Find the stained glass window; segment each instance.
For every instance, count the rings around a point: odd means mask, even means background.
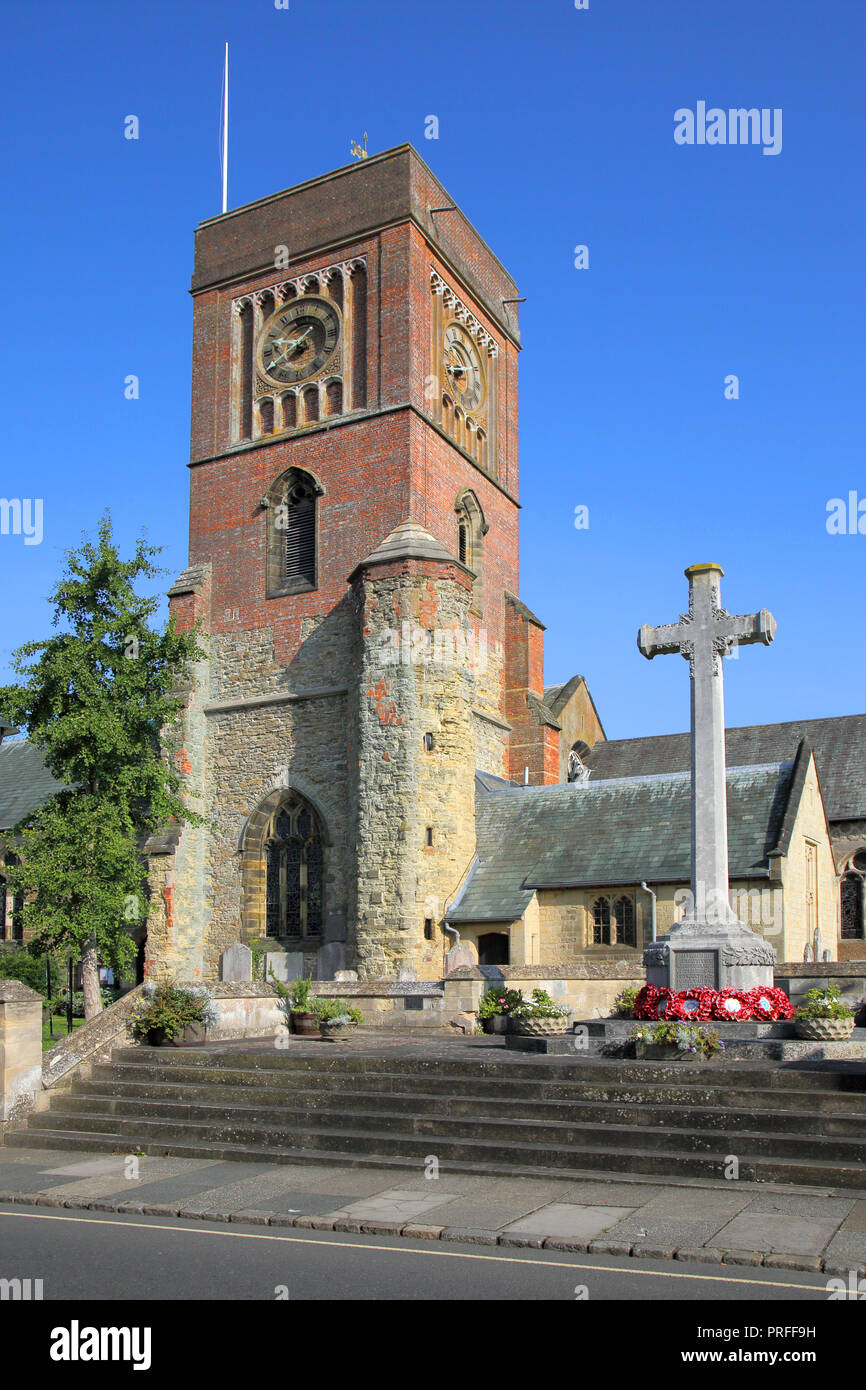
[[[266,929],[268,936],[317,938],[322,933],[324,890],[324,862],[321,830],[315,813],[298,796],[290,796],[274,816],[266,853]]]

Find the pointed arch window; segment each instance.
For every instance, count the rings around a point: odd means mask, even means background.
[[[267,597],[274,597],[312,590],[318,586],[318,498],[322,492],[321,485],[308,473],[293,467],[275,482],[264,502],[268,510]]]
[[[23,917],[24,895],[20,892],[12,895],[9,891],[5,876],[0,872],[0,942],[23,943]],[[0,871],[6,865],[13,867],[19,863],[17,856],[9,853],[4,861],[0,861]]]
[[[637,944],[635,902],[628,894],[621,894],[614,899],[605,895],[595,899],[591,907],[592,925],[592,944],[625,946],[635,948]]]
[[[324,870],[323,839],[319,819],[306,802],[296,795],[290,795],[273,815],[266,837],[266,933],[268,937],[319,939],[322,933],[324,898],[323,880]]]
[[[844,874],[841,883],[841,916],[840,935],[842,940],[862,939],[864,935],[864,877],[859,873],[850,870]]]

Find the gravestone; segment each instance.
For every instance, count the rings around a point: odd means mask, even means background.
[[[252,981],[252,953],[249,947],[241,943],[236,943],[222,952],[220,964],[220,979],[224,982],[245,983]]]
[[[334,980],[338,972],[342,972],[345,966],[346,953],[344,944],[340,941],[332,941],[321,946],[318,950],[316,976],[318,980],[329,981]]]
[[[279,980],[286,983],[299,979],[303,973],[303,952],[268,952],[265,957],[265,981],[270,981],[272,971],[274,976]]]
[[[724,571],[716,564],[698,564],[684,571],[689,583],[689,610],[677,623],[655,628],[643,624],[638,635],[638,648],[648,660],[657,655],[678,653],[689,661],[691,700],[691,901],[683,919],[644,950],[647,984],[680,990],[700,986],[716,989],[772,987],[776,951],[760,936],[748,929],[733,912],[729,898],[723,683],[722,658],[738,645],[773,642],[777,623],[767,609],[751,615],[732,616],[721,607],[720,580]]]

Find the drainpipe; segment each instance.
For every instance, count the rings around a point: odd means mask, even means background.
[[[641,888],[649,894],[652,900],[651,909],[651,941],[656,942],[656,906],[657,894],[651,889],[650,889],[645,881],[641,881]]]

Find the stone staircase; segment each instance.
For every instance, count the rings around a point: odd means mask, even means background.
[[[347,1052],[315,1055],[260,1049],[158,1049],[132,1047],[115,1050],[110,1063],[93,1065],[90,1075],[51,1095],[49,1108],[31,1115],[26,1128],[6,1134],[7,1145],[269,1162],[311,1162],[421,1169],[429,1155],[436,1155],[442,1168],[476,1173],[571,1177],[577,1174],[650,1175],[706,1180],[724,1178],[727,1158],[737,1156],[741,1180],[866,1189],[866,1066],[854,1063],[827,1063],[810,1068],[728,1063],[716,1066],[522,1058],[438,1060]]]

